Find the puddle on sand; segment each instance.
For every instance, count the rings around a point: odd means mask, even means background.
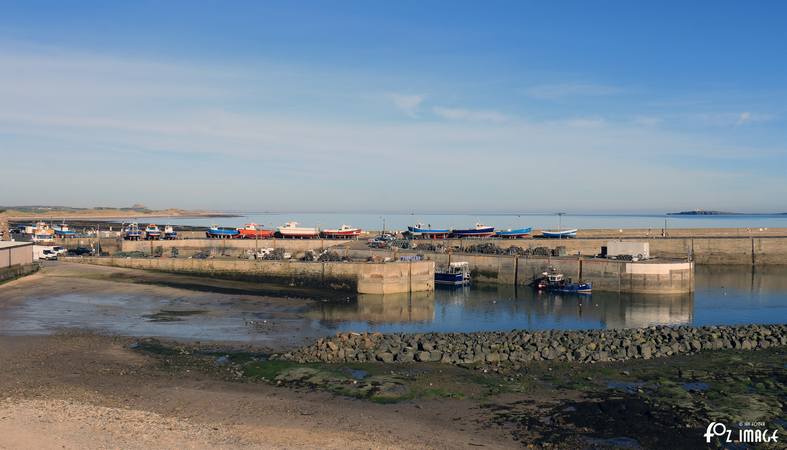
[[[629,382],[612,380],[607,382],[607,388],[612,389],[618,390],[631,394],[635,393],[646,384],[643,382]]]
[[[703,392],[709,390],[709,384],[702,382],[688,382],[680,384],[686,391],[693,392]]]
[[[362,380],[368,377],[370,375],[367,371],[360,369],[346,368],[342,368],[341,371],[345,374],[356,380]]]
[[[183,321],[183,318],[194,315],[207,313],[207,311],[201,310],[161,310],[155,313],[143,315],[144,318],[151,322],[166,322]]]

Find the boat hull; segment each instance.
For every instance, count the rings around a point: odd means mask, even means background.
[[[250,230],[241,229],[239,232],[239,237],[243,239],[263,239],[272,238],[274,234],[274,230]]]
[[[451,230],[451,236],[459,238],[476,237],[490,237],[495,235],[495,227],[484,227],[484,228],[457,230]]]
[[[542,231],[542,235],[544,238],[555,239],[575,238],[577,231],[575,228],[574,230],[554,231]]]
[[[526,237],[530,235],[532,231],[532,228],[520,228],[522,229],[517,229],[498,231],[495,233],[496,237],[513,239]]]
[[[363,231],[359,229],[353,230],[322,230],[321,235],[326,238],[350,238],[359,236]]]
[[[446,229],[427,229],[410,226],[408,226],[408,234],[413,237],[418,238],[422,238],[441,239],[446,238],[451,234],[450,230]]]
[[[230,239],[237,238],[240,234],[238,230],[226,229],[211,229],[206,232],[206,237],[210,239]]]
[[[460,273],[445,273],[435,272],[435,284],[442,285],[450,285],[455,286],[468,284],[469,280],[464,277],[464,274]]]

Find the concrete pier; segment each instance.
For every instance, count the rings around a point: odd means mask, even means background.
[[[148,258],[74,257],[65,260],[82,263],[196,275],[230,279],[237,279],[292,286],[323,289],[358,294],[392,294],[429,291],[434,291],[434,261],[376,263],[354,262],[324,262],[270,261],[170,258]]]

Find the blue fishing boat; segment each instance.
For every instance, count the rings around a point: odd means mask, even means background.
[[[122,233],[124,240],[140,240],[142,237],[142,230],[140,230],[137,223],[131,223],[124,228]]]
[[[577,229],[571,229],[569,230],[562,230],[554,231],[546,230],[542,231],[542,235],[544,238],[559,239],[574,238],[576,237]]]
[[[77,233],[74,231],[69,229],[68,224],[63,223],[59,225],[55,225],[52,227],[55,233],[56,237],[65,238],[75,237]]]
[[[495,233],[495,228],[491,227],[478,223],[477,223],[474,228],[466,229],[455,229],[451,230],[451,236],[456,238],[475,237],[492,237]]]
[[[418,237],[429,238],[446,238],[450,234],[450,230],[446,229],[437,229],[431,228],[431,225],[426,226],[421,223],[419,223],[414,226],[408,226],[407,234],[411,237],[418,238]]]
[[[541,278],[537,281],[536,285],[539,290],[544,290],[552,292],[584,294],[592,294],[592,283],[588,282],[574,282],[570,279],[566,279],[563,274],[556,271],[555,269],[551,268],[548,272],[544,272]]]
[[[220,227],[215,225],[210,227],[210,229],[206,231],[207,238],[212,239],[231,239],[239,236],[240,234],[239,230],[235,228],[227,227]]]
[[[468,262],[454,262],[449,264],[449,266],[435,269],[435,284],[458,286],[470,284],[470,272]]]
[[[528,228],[510,229],[497,231],[495,235],[500,238],[507,238],[511,239],[522,238],[530,235],[532,231],[532,227],[526,227]]]

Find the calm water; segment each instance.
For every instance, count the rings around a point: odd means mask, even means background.
[[[527,227],[542,228],[557,228],[560,224],[557,216],[553,214],[492,215],[457,214],[453,215],[415,214],[386,214],[318,213],[260,214],[256,213],[232,218],[212,218],[196,219],[192,218],[164,219],[174,225],[196,225],[208,226],[215,224],[226,226],[241,226],[252,221],[272,228],[293,220],[305,226],[318,226],[322,228],[335,227],[345,224],[376,230],[381,229],[385,218],[386,229],[403,230],[408,226],[419,222],[442,228],[460,228],[469,227],[479,222],[502,229]],[[738,215],[734,216],[667,216],[667,228],[702,228],[707,227],[736,228],[787,227],[787,215]],[[586,229],[595,228],[647,228],[662,229],[665,224],[665,215],[568,215],[562,216],[562,227]]]
[[[357,301],[339,305],[323,303],[305,307],[271,309],[265,302],[247,297],[240,299],[208,293],[182,294],[176,298],[69,293],[33,299],[13,308],[0,311],[0,332],[15,334],[43,334],[62,328],[85,328],[132,336],[156,336],[180,339],[252,342],[264,343],[273,339],[294,343],[307,338],[343,331],[419,332],[434,331],[451,332],[522,329],[572,329],[638,327],[652,325],[779,323],[787,322],[787,266],[761,268],[754,272],[748,267],[719,267],[699,266],[696,275],[696,291],[694,295],[672,296],[625,295],[598,293],[588,296],[538,294],[528,288],[478,287],[439,290],[428,294],[393,296],[361,296]],[[157,321],[151,318],[163,310],[189,312],[172,320]]]

